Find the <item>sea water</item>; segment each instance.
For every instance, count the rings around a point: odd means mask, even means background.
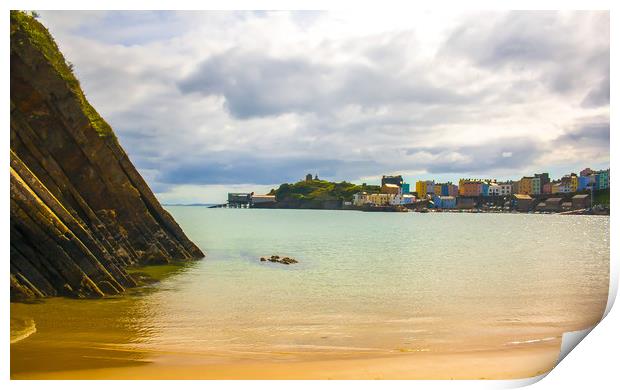
[[[172,206],[168,209],[192,241],[206,253],[205,259],[180,266],[149,267],[148,271],[159,273],[162,281],[146,288],[135,289],[122,296],[100,300],[47,299],[37,303],[11,303],[11,371],[77,369],[150,361],[166,354],[187,354],[215,361],[240,359],[320,359],[332,357],[388,355],[397,352],[442,353],[501,350],[543,343],[559,343],[563,332],[590,327],[600,319],[606,305],[609,276],[609,217],[523,214],[417,213],[369,213],[350,211],[230,209]],[[295,257],[300,262],[288,265],[259,261],[271,255]]]

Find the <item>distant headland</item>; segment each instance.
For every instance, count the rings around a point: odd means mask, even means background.
[[[538,173],[515,180],[501,182],[494,179],[464,178],[459,180],[458,184],[436,182],[432,180],[421,180],[416,182],[414,188],[404,181],[402,175],[383,176],[380,185],[356,184],[345,181],[335,182],[319,179],[318,175],[307,174],[305,178],[295,183],[285,183],[263,195],[252,193],[229,193],[227,203],[209,206],[213,208],[265,208],[288,209],[315,209],[377,211],[408,211],[507,212],[561,213],[568,214],[609,214],[610,200],[609,196],[610,186],[609,169],[597,170],[585,168],[579,174],[569,173],[555,180],[551,179],[548,173]]]

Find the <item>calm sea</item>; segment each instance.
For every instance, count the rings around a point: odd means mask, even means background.
[[[167,266],[148,270],[167,275],[156,285],[134,291],[122,297],[99,300],[49,299],[40,304],[11,304],[12,345],[12,370],[94,367],[125,359],[144,359],[166,353],[202,354],[213,359],[257,358],[298,359],[330,355],[388,354],[397,351],[441,352],[491,350],[520,347],[538,343],[558,343],[562,332],[589,327],[599,320],[606,305],[609,275],[609,218],[597,216],[564,216],[523,214],[369,213],[342,211],[217,209],[169,206],[169,210],[190,238],[208,254],[205,259],[180,267]],[[284,265],[258,261],[260,257],[274,255],[295,257],[299,264]]]

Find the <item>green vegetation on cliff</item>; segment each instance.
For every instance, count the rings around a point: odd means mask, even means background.
[[[21,11],[10,11],[11,20],[10,29],[11,39],[14,45],[22,47],[27,43],[37,49],[44,56],[48,63],[65,82],[78,100],[84,114],[88,117],[91,127],[102,137],[115,137],[113,131],[109,125],[97,112],[90,104],[84,95],[79,82],[73,73],[71,64],[66,61],[48,30],[33,17]]]
[[[284,183],[277,189],[272,189],[270,194],[275,195],[278,202],[295,200],[296,201],[351,201],[354,194],[358,192],[378,193],[380,190],[380,186],[363,184],[359,185],[343,181],[338,183],[321,180],[314,180],[310,181],[300,181],[294,184]]]

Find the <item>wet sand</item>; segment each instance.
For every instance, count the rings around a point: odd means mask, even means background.
[[[357,357],[342,359],[334,359],[303,361],[270,361],[244,360],[224,362],[217,358],[199,357],[188,355],[162,355],[153,359],[148,363],[138,361],[136,366],[129,361],[127,366],[65,371],[31,372],[11,373],[11,379],[522,379],[540,375],[549,371],[555,366],[559,353],[559,342],[552,345],[542,345],[513,348],[500,351],[491,351],[448,353],[403,353],[397,356],[375,357]]]

